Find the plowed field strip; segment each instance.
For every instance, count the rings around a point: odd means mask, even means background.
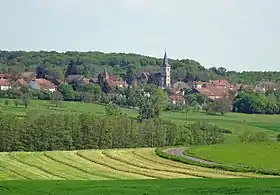
[[[13,172],[25,178],[26,179],[47,179],[53,176],[33,166],[31,166],[18,160],[11,155],[11,153],[7,153],[2,159],[2,165]]]
[[[57,152],[59,153],[46,152],[45,155],[53,160],[54,160],[72,167],[92,175],[97,178],[94,179],[104,180],[113,179],[125,179],[138,178],[135,176],[134,178],[132,174],[127,174],[119,172],[116,171],[107,167],[94,163],[83,158],[77,155],[76,152]]]
[[[158,164],[155,163],[142,158],[142,159],[133,155],[131,150],[123,151],[125,150],[119,151],[118,150],[114,151],[109,150],[107,151],[103,151],[103,154],[107,156],[109,158],[125,163],[133,166],[137,166],[142,168],[147,169],[154,171],[161,171],[174,175],[178,175],[178,177],[196,177],[194,178],[201,177],[199,174],[199,173],[192,172],[185,169],[174,169],[176,168],[170,169],[171,167]]]
[[[27,170],[30,171],[35,174],[41,176],[37,179],[66,179],[51,170],[50,170],[41,165],[42,164],[37,161],[41,162],[43,162],[42,161],[33,156],[32,153],[25,153],[24,156],[21,152],[21,154],[17,153],[10,153],[9,156],[12,160],[13,162],[17,162],[25,165]],[[34,163],[36,162],[36,160],[38,164]],[[34,179],[34,177],[31,178]]]
[[[152,178],[174,178],[175,176],[164,172],[162,171],[153,171],[135,166],[124,163],[110,158],[101,153],[103,152],[101,151],[97,152],[99,153],[94,153],[95,155],[94,157],[92,156],[93,154],[86,151],[81,151],[83,152],[78,152],[79,155],[83,157],[93,161],[93,162],[105,165],[115,169],[127,172],[134,173]],[[175,177],[178,178],[180,177]]]
[[[91,175],[82,172],[69,166],[59,163],[48,158],[41,152],[36,152],[38,153],[22,153],[26,155],[24,155],[20,157],[16,155],[14,157],[19,160],[31,166],[35,166],[52,174],[57,178],[57,177],[65,179],[89,179]],[[51,178],[54,179],[56,178]]]

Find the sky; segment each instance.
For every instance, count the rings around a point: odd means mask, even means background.
[[[280,52],[280,14],[279,10],[280,0],[23,0],[0,0],[0,50],[25,50],[29,51],[48,50],[55,50],[60,52],[69,51],[92,51],[113,52],[135,53],[157,57],[163,57],[165,47],[169,58],[178,59],[194,59],[206,67],[221,66],[229,70],[242,71],[246,70],[279,71],[280,67],[278,56]]]

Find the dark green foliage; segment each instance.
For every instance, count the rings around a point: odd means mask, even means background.
[[[32,112],[27,113],[27,117],[20,118],[13,114],[8,115],[0,112],[0,151],[42,151],[82,149],[122,148],[141,147],[161,147],[171,145],[209,144],[222,143],[222,131],[213,126],[205,124],[196,123],[190,127],[185,125],[178,125],[172,122],[158,118],[145,120],[140,123],[133,119],[120,113],[118,107],[111,105],[106,108],[107,115],[103,116],[96,116],[93,114],[60,114],[56,113],[44,114],[40,114]]]
[[[277,141],[280,141],[280,134],[278,134],[277,137]]]
[[[1,182],[0,194],[3,195],[19,194],[38,195],[47,195],[51,194],[58,195],[62,195],[66,194],[71,195],[101,195],[105,194],[122,195],[169,195],[173,194],[180,195],[223,195],[227,194],[242,195],[254,195],[258,194],[275,195],[280,193],[279,183],[279,179],[251,179],[225,179],[224,180],[218,179],[174,179],[142,180],[131,180],[122,181],[118,180],[108,181],[5,181]]]
[[[233,111],[250,114],[254,113],[261,114],[279,114],[280,112],[280,97],[279,92],[260,93],[246,92],[243,91],[238,94],[235,99],[233,105]]]
[[[7,106],[9,105],[10,101],[6,99],[4,102],[4,105]]]
[[[243,143],[262,142],[267,141],[268,141],[268,135],[266,133],[262,132],[256,132],[247,130],[245,131],[238,136],[240,141]]]
[[[218,113],[223,116],[225,113],[231,111],[232,107],[232,103],[229,99],[225,98],[220,98],[222,99],[219,99],[210,104],[210,106],[208,110],[207,109],[207,113],[214,114]]]
[[[167,102],[167,94],[160,88],[154,85],[145,85],[143,88],[138,90],[136,95],[136,99],[138,107],[139,107],[138,112],[138,117],[141,121],[142,120],[159,117],[161,111],[162,111],[166,108]]]

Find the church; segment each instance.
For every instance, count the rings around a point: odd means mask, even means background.
[[[143,72],[137,77],[138,83],[144,82],[147,83],[153,83],[157,85],[162,88],[166,89],[167,88],[171,88],[171,67],[168,61],[167,52],[165,51],[163,60],[161,68],[161,72],[151,72],[153,73],[147,72]]]

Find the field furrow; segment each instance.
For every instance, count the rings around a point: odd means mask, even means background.
[[[115,169],[127,172],[134,173],[145,176],[155,178],[187,178],[192,176],[187,176],[182,174],[170,173],[168,173],[164,171],[151,170],[128,164],[108,157],[101,152],[103,151],[98,151],[98,153],[93,153],[89,151],[79,151],[81,152],[76,153],[82,157],[83,157],[93,161],[93,162],[105,165]]]
[[[134,155],[133,155],[132,151],[134,150],[127,150],[107,150],[103,151],[103,154],[112,159],[131,165],[136,166],[154,171],[163,171],[168,173],[177,174],[182,174],[187,176],[185,177],[191,177],[189,176],[198,177],[204,177],[200,175],[199,172],[192,171],[185,169],[174,168],[170,169],[170,166],[152,162],[143,158],[140,158]]]
[[[118,171],[109,167],[98,164],[81,157],[77,155],[75,151],[71,152],[67,151],[68,152],[55,152],[57,153],[51,152],[46,152],[45,155],[51,158],[56,161],[63,163],[83,171],[95,176],[100,177],[99,179],[107,180],[110,179],[138,179],[140,175]]]
[[[37,168],[51,175],[50,179],[98,179],[91,175],[80,171],[72,167],[57,162],[52,160],[53,159],[48,158],[41,152],[31,152],[27,153],[10,153],[11,156],[15,159],[32,167],[32,166]]]
[[[118,149],[96,150],[68,151],[36,152],[22,152],[0,153],[0,180],[19,180],[23,179],[46,180],[120,180],[151,179],[191,178],[230,178],[253,177],[272,177],[268,175],[260,175],[253,173],[239,173],[201,167],[177,162],[159,157],[155,154],[155,150],[152,148],[143,148],[141,149]]]
[[[11,156],[12,153],[2,153],[1,156],[1,166],[19,176],[24,178],[25,179],[45,179],[52,178],[52,175],[45,172],[37,168],[24,163],[20,161],[19,161]]]

